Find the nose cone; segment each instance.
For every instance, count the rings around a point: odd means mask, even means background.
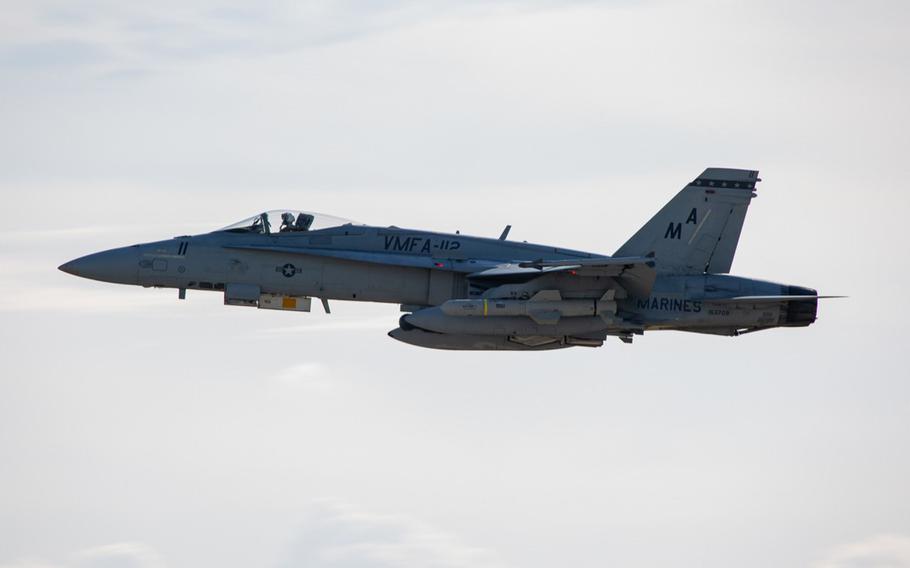
[[[138,284],[138,263],[139,259],[138,248],[134,247],[123,247],[84,256],[68,262],[58,267],[62,271],[77,276],[106,282],[128,284]]]

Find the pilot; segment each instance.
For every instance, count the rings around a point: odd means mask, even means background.
[[[300,213],[296,220],[296,230],[301,231],[308,231],[313,222],[315,217],[313,215],[305,213]]]
[[[294,223],[295,219],[293,214],[289,212],[286,212],[281,214],[282,223],[280,227],[280,232],[289,232],[297,230]]]

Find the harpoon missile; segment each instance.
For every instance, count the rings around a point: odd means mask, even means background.
[[[588,299],[562,299],[559,290],[542,290],[528,300],[508,299],[455,299],[444,302],[439,307],[443,314],[458,317],[499,317],[522,316],[530,318],[539,324],[556,324],[564,317],[583,317],[600,316],[609,321],[616,312],[617,305],[614,299],[615,291],[609,290],[600,300]]]
[[[436,307],[422,309],[402,317],[402,327],[407,330],[409,326],[438,333],[456,335],[577,336],[603,331],[615,323],[616,304],[612,289],[599,300],[583,299],[563,300],[558,291],[541,291],[529,300],[495,299],[463,300],[450,300]]]

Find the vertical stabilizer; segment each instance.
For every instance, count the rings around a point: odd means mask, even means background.
[[[758,171],[720,168],[709,168],[685,187],[616,252],[614,256],[642,256],[653,252],[658,271],[683,274],[706,273],[726,273],[730,270],[748,207],[758,181]]]

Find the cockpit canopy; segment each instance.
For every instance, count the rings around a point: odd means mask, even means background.
[[[357,224],[349,220],[319,213],[285,209],[280,209],[261,213],[218,230],[237,233],[279,234],[298,233],[308,231],[325,229],[340,226]]]

